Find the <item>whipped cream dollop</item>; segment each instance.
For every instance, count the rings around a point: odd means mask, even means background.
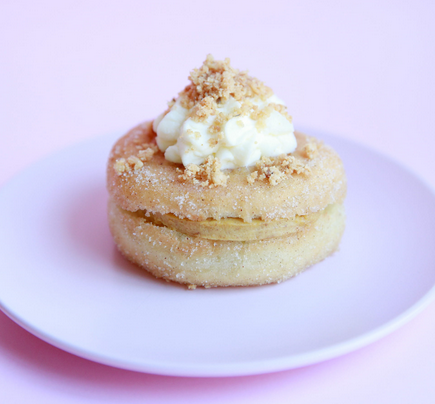
[[[210,155],[219,159],[222,169],[229,169],[254,165],[262,157],[272,157],[293,152],[297,146],[292,119],[287,113],[284,102],[274,95],[272,91],[262,83],[230,67],[228,59],[223,62],[215,61],[209,56],[201,69],[192,71],[190,78],[193,83],[185,89],[166,111],[154,120],[153,128],[157,136],[157,145],[165,154],[166,159],[175,163],[181,163],[186,167],[190,164],[201,165]]]

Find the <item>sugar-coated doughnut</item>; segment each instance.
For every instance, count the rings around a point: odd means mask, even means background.
[[[137,151],[137,145],[151,145],[155,137],[150,122],[137,126],[113,146],[107,169],[108,187],[110,195],[109,210],[109,221],[111,232],[120,251],[130,260],[160,278],[186,284],[209,287],[258,285],[282,281],[295,275],[334,252],[337,248],[345,226],[343,202],[346,192],[346,178],[341,160],[331,148],[313,138],[296,132],[298,148],[294,155],[309,164],[310,174],[293,174],[275,186],[265,182],[250,184],[245,179],[255,168],[243,168],[224,171],[229,177],[226,187],[209,188],[181,181],[177,169],[179,165],[167,161],[158,149],[140,168],[118,174],[115,163],[121,159],[126,160]],[[273,225],[285,219],[289,224],[293,220],[300,224],[277,236],[254,240],[216,240],[183,233],[165,225],[154,217],[166,216],[189,220],[194,225],[201,222],[224,221],[229,218],[237,218],[245,224],[262,222],[266,225]],[[317,154],[311,159],[303,158],[303,150],[308,141],[317,145]]]
[[[259,80],[231,67],[229,59],[217,61],[209,54],[202,67],[191,72],[189,79],[191,83],[168,104],[168,108],[153,121],[138,125],[116,142],[111,151],[107,167],[107,186],[109,193],[109,225],[118,249],[130,260],[159,278],[186,284],[191,288],[198,286],[208,287],[261,285],[286,280],[336,251],[344,230],[345,220],[343,203],[347,189],[346,176],[341,159],[333,149],[317,139],[295,131],[292,117],[288,114],[286,104]]]

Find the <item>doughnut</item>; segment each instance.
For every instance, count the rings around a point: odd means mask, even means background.
[[[225,187],[208,187],[180,181],[178,165],[166,160],[163,153],[157,150],[142,166],[119,174],[116,169],[116,162],[129,157],[138,150],[138,146],[153,144],[156,135],[153,131],[151,122],[145,122],[131,130],[113,146],[107,167],[107,186],[110,195],[108,211],[110,230],[121,253],[127,258],[159,278],[196,287],[250,286],[281,282],[292,277],[336,251],[345,227],[344,199],[346,194],[346,178],[342,162],[334,150],[316,139],[297,132],[298,147],[292,155],[306,163],[310,171],[309,175],[294,173],[275,186],[265,181],[248,184],[246,178],[254,171],[254,167],[226,170],[229,177]],[[311,160],[304,157],[306,144],[316,144],[317,153]]]
[[[189,77],[190,84],[168,104],[168,109],[152,121],[145,122],[135,127],[117,141],[111,150],[107,166],[108,212],[109,226],[118,249],[126,258],[158,278],[187,285],[191,289],[202,287],[254,286],[281,282],[298,274],[337,251],[345,226],[344,200],[348,186],[342,160],[332,148],[315,138],[294,130],[293,121],[284,103],[261,81],[231,67],[229,59],[216,62],[210,54],[201,68],[192,70]]]

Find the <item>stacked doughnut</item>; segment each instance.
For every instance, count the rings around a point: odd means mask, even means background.
[[[212,287],[258,285],[280,282],[292,277],[333,253],[338,247],[345,225],[345,217],[343,203],[346,193],[346,178],[342,162],[335,151],[314,138],[295,132],[298,148],[291,154],[292,164],[304,168],[281,176],[277,182],[270,181],[275,171],[270,169],[270,158],[262,172],[261,165],[223,170],[226,180],[224,185],[216,186],[209,182],[191,181],[182,172],[183,165],[168,160],[156,144],[156,134],[150,121],[133,129],[118,141],[112,149],[107,168],[107,183],[109,194],[109,223],[114,240],[123,255],[157,277],[185,284],[192,288],[197,286]],[[282,158],[274,163],[282,163]]]

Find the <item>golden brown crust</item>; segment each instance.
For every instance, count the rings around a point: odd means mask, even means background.
[[[301,231],[288,236],[265,240],[247,241],[217,241],[188,236],[166,227],[149,223],[145,218],[119,208],[114,201],[109,201],[109,220],[111,231],[120,250],[128,259],[141,266],[157,277],[189,285],[216,286],[238,286],[259,285],[283,281],[299,273],[308,267],[322,260],[336,250],[344,229],[345,218],[343,205],[337,204],[331,205],[322,212],[319,219],[308,225]]]
[[[144,210],[163,214],[171,213],[179,217],[197,221],[212,218],[217,220],[227,217],[237,217],[249,222],[254,218],[260,218],[266,221],[281,218],[291,218],[297,215],[304,215],[321,210],[331,203],[342,203],[346,193],[346,178],[341,160],[332,149],[315,139],[296,132],[298,144],[297,150],[292,154],[298,161],[303,161],[310,171],[309,175],[295,173],[287,176],[278,185],[272,185],[266,181],[256,181],[249,185],[247,178],[257,168],[251,167],[222,171],[228,178],[225,187],[208,188],[198,184],[186,183],[179,179],[180,173],[176,171],[184,166],[167,161],[162,152],[158,151],[138,169],[132,169],[118,174],[115,168],[115,162],[121,158],[127,159],[138,154],[137,145],[154,143],[155,135],[150,121],[133,129],[116,142],[111,152],[107,169],[108,190],[111,196],[121,208],[131,211]],[[316,155],[309,159],[305,155],[305,146],[308,142],[316,144]]]

